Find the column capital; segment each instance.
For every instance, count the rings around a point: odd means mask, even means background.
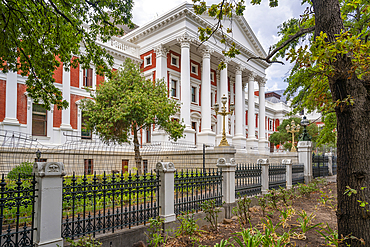
[[[183,47],[186,48],[190,48],[190,42],[194,41],[193,40],[193,38],[188,35],[189,34],[185,32],[185,33],[178,37],[177,40],[180,44],[182,49]]]
[[[230,63],[232,59],[228,57],[224,56],[220,59],[219,60],[220,64],[222,62],[226,64],[226,65]]]
[[[265,87],[266,81],[267,83],[267,78],[257,78],[257,81],[259,85],[259,87]]]
[[[235,75],[242,75],[242,73],[245,68],[240,64],[238,64],[235,68]]]
[[[215,51],[207,45],[206,44],[203,48],[202,50],[201,48],[201,53],[203,57],[203,59],[208,58],[210,58],[211,54]]]
[[[248,81],[252,81],[256,80],[257,76],[257,74],[255,72],[251,71],[249,71],[247,75],[248,79]]]
[[[167,57],[168,49],[162,44],[158,45],[158,46],[154,48],[154,52],[155,52],[157,57]]]

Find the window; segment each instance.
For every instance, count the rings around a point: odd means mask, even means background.
[[[93,159],[84,159],[84,175],[92,175],[93,173]]]
[[[47,136],[47,113],[46,109],[42,106],[38,104],[33,104],[32,109],[32,135],[37,136]]]
[[[127,173],[128,172],[128,168],[129,160],[122,160],[122,171],[123,173]]]
[[[192,102],[196,103],[196,88],[195,87],[191,87],[191,98]]]
[[[179,67],[179,63],[178,60],[179,62],[179,57],[175,56],[176,55],[171,54],[171,65],[178,67]]]
[[[192,129],[195,130],[194,139],[194,143],[196,146],[197,142],[197,135],[196,126],[196,122],[192,122]]]
[[[210,75],[211,81],[212,82],[214,82],[214,73],[212,71]]]
[[[149,55],[144,57],[144,67],[146,67],[150,65],[152,65],[152,60],[151,62],[152,55],[151,54]]]
[[[177,90],[176,92],[177,85],[177,81],[175,80],[171,80],[171,96],[173,97],[177,97]]]
[[[151,143],[151,126],[149,126],[146,130],[146,141],[147,143]]]
[[[89,118],[88,116],[84,115],[83,111],[82,113],[81,122],[81,139],[92,139],[92,134],[90,130],[87,130],[86,126],[85,125]]]
[[[213,93],[211,93],[211,97],[210,101],[211,99],[211,104],[210,104],[212,108],[213,106]]]
[[[270,120],[269,123],[269,130],[273,130],[273,120]]]
[[[191,73],[196,74],[197,76],[198,72],[198,66],[194,64],[191,64]]]
[[[144,174],[148,173],[148,160],[143,160],[143,172]]]
[[[93,85],[93,69],[89,68],[90,69],[84,69],[83,72],[83,86],[86,87],[92,87]]]

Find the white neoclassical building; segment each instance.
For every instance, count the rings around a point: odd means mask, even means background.
[[[235,104],[234,114],[226,118],[226,130],[228,142],[241,152],[268,153],[268,138],[290,110],[286,103],[278,100],[270,101],[264,97],[278,99],[279,95],[272,93],[265,93],[266,76],[265,71],[269,66],[266,62],[259,60],[246,61],[253,56],[266,56],[265,52],[244,17],[236,16],[232,22],[224,23],[224,26],[232,25],[233,37],[228,37],[228,42],[235,42],[241,54],[232,59],[225,57],[222,52],[226,46],[220,43],[220,36],[217,32],[209,41],[201,44],[198,38],[198,27],[214,24],[215,20],[205,15],[199,16],[194,13],[191,4],[184,3],[120,38],[116,37],[106,43],[95,41],[108,50],[115,58],[113,69],[118,69],[126,57],[140,62],[145,77],[149,79],[163,79],[168,83],[168,96],[181,102],[181,109],[174,118],[182,119],[186,125],[184,141],[196,145],[209,144],[215,146],[220,143],[222,131],[222,116],[217,117],[213,107],[215,103],[220,103],[221,96],[226,95],[228,109],[231,103]],[[53,107],[49,112],[34,103],[26,94],[25,78],[16,73],[0,74],[0,129],[18,131],[35,136],[43,144],[62,144],[65,140],[65,133],[76,134],[81,133],[84,119],[79,108],[79,100],[89,95],[83,88],[88,86],[94,88],[105,79],[95,74],[95,69],[92,65],[91,69],[84,70],[80,67],[66,71],[61,67],[55,71],[55,84],[63,93],[64,98],[69,102],[70,108],[61,111]],[[149,130],[143,130],[140,137],[140,142],[168,141],[167,135],[154,127]],[[227,67],[219,72],[218,68],[220,61],[224,61]]]

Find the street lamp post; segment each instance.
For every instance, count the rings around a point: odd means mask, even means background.
[[[302,135],[301,135],[299,140],[302,141],[311,141],[311,137],[308,133],[306,128],[309,124],[309,122],[306,117],[305,115],[301,121],[301,126],[305,127],[304,128]]]
[[[220,147],[223,146],[229,146],[229,145],[226,138],[225,125],[225,117],[228,115],[232,115],[235,108],[235,106],[234,104],[230,104],[230,112],[227,112],[226,109],[227,98],[224,93],[224,95],[221,97],[221,101],[223,105],[222,108],[223,109],[219,112],[218,113],[219,107],[218,103],[214,104],[214,110],[215,108],[216,117],[219,113],[219,115],[223,116],[223,129],[222,138],[219,145]]]
[[[292,145],[291,152],[296,152],[296,149],[294,145],[294,134],[298,132],[299,132],[300,128],[300,127],[299,123],[296,127],[294,120],[291,121],[291,126],[288,124],[286,127],[286,129],[288,133],[292,133]]]

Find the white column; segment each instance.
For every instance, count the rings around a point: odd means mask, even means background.
[[[292,160],[290,159],[283,159],[282,162],[282,164],[286,166],[286,189],[291,189],[292,187],[292,174],[293,176],[292,169]]]
[[[227,101],[225,105],[227,109],[228,112],[229,108],[229,104],[228,87],[228,74],[227,72],[229,59],[224,57],[223,62],[224,62],[226,67],[220,71],[220,92],[219,99],[224,95],[227,97]],[[217,119],[220,126],[219,131],[220,129],[220,131],[216,137],[216,145],[218,146],[222,138],[223,124],[223,117],[219,116],[221,117]],[[227,140],[230,145],[231,141],[231,137],[229,133],[229,128],[228,123],[230,114],[225,117],[225,129]],[[221,112],[223,105],[223,104],[219,101],[219,106]]]
[[[262,194],[267,194],[269,189],[269,160],[267,159],[258,159],[257,162],[258,165],[261,165],[261,190]]]
[[[259,152],[261,154],[267,154],[269,153],[268,146],[268,140],[266,140],[265,132],[265,123],[266,125],[265,116],[266,116],[265,111],[265,88],[266,80],[267,79],[263,78],[258,81],[259,85],[259,138],[258,142]]]
[[[304,164],[304,174],[305,182],[306,184],[310,183],[313,177],[312,164],[312,142],[310,141],[299,141],[298,144],[298,159],[300,164]]]
[[[202,63],[202,67],[201,102],[202,119],[201,132],[198,136],[199,143],[204,144],[209,144],[214,145],[215,141],[215,134],[211,128],[211,114],[212,116],[211,107],[211,80],[210,75],[211,69],[210,65],[211,53],[214,51],[207,47],[202,50],[203,58]]]
[[[248,86],[248,130],[247,147],[247,151],[250,152],[258,152],[257,148],[258,144],[257,140],[255,136],[255,112],[254,91],[254,83],[256,76],[257,75],[253,72],[252,71],[249,75]]]
[[[191,39],[187,33],[185,33],[181,37],[177,38],[181,45],[181,103],[182,103],[180,112],[182,120],[184,121],[185,127],[184,133],[186,141],[190,143],[194,143],[195,131],[191,127],[190,109],[191,95],[190,72],[190,45]]]
[[[233,145],[238,149],[245,149],[246,141],[246,140],[243,129],[245,129],[244,123],[245,121],[244,115],[245,117],[245,115],[243,111],[245,107],[245,103],[243,101],[244,96],[243,98],[244,90],[243,92],[242,73],[242,67],[238,66],[235,71],[235,134],[233,138]]]
[[[242,82],[242,97],[243,117],[242,122],[243,138],[244,136],[246,141],[246,113],[245,96],[245,88],[246,84]]]
[[[37,229],[35,237],[35,242],[36,246],[48,247],[63,246],[63,238],[61,238],[62,210],[62,194],[63,190],[62,183],[62,178],[65,174],[64,169],[64,164],[59,162],[36,162],[34,165],[33,171],[36,177],[37,183],[36,182],[37,190],[37,197],[35,205],[35,225]]]
[[[175,221],[176,219],[174,201],[174,174],[176,170],[173,163],[167,162],[158,162],[156,165],[156,169],[159,174],[161,183],[159,194],[160,217],[164,219],[165,223]]]
[[[72,129],[71,125],[70,124],[70,103],[71,105],[70,98],[70,71],[65,71],[67,70],[63,69],[63,80],[62,88],[63,100],[66,100],[69,104],[68,108],[62,110],[62,122],[60,128],[62,130],[67,131],[71,131]]]
[[[164,79],[165,82],[167,82],[167,54],[168,52],[166,48],[161,44],[162,45],[157,46],[154,50],[156,54],[156,79]]]
[[[222,192],[223,200],[225,203],[224,207],[225,209],[225,218],[231,218],[233,214],[232,213],[232,208],[233,208],[232,204],[235,203],[235,174],[236,164],[234,158],[231,158],[229,162],[227,162],[225,158],[219,158],[217,162],[217,167],[222,170],[223,181],[222,182]]]
[[[9,71],[6,75],[7,75],[6,86],[6,96],[5,113],[5,117],[2,123],[2,124],[7,125],[8,125],[7,129],[10,129],[9,128],[14,131],[19,131],[19,126],[20,126],[19,122],[17,118],[17,81],[18,73]]]
[[[163,79],[166,84],[167,84],[168,79],[167,74],[167,54],[168,52],[166,48],[161,44],[161,45],[157,46],[154,50],[156,54],[156,69],[155,78],[158,80]],[[157,128],[160,126],[156,126],[156,127],[152,133],[152,141],[155,142],[165,142],[168,140],[168,136],[165,132],[164,130]]]

